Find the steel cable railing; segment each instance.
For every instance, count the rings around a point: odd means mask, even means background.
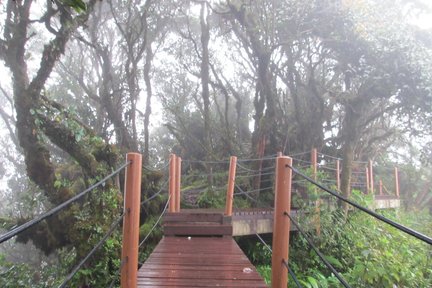
[[[329,262],[325,257],[316,247],[312,242],[307,236],[305,232],[301,229],[297,222],[288,214],[290,213],[285,212],[284,215],[288,216],[291,221],[300,233],[308,243],[309,245],[319,257],[323,262],[332,272],[344,287],[349,288],[351,287],[346,281],[336,270]]]
[[[169,180],[166,180],[161,186],[161,187],[158,192],[157,192],[151,196],[147,199],[142,201],[140,204],[141,206],[147,203],[155,198],[163,192],[163,188],[168,184]]]
[[[298,288],[301,288],[301,286],[295,274],[286,262],[287,261],[283,261],[284,266],[287,268],[289,273],[293,279],[295,283]],[[272,249],[271,248],[262,238],[258,233],[254,234],[257,236],[260,241],[270,253],[272,253]]]
[[[142,248],[141,247],[146,241],[152,233],[153,232],[155,228],[159,223],[166,211],[168,207],[170,198],[172,196],[169,196],[167,201],[162,212],[159,216],[157,220],[150,230],[144,238],[140,243],[138,246],[138,248]]]
[[[239,185],[235,183],[235,187],[242,192],[235,193],[232,195],[243,195],[245,196],[252,201],[256,203],[258,203],[258,200],[257,200],[250,196],[248,192],[244,191],[240,186],[237,186]]]
[[[275,166],[266,167],[261,169],[251,169],[242,165],[238,163],[237,162],[237,167],[245,171],[250,172],[263,172],[263,171],[275,169]]]
[[[276,159],[277,154],[275,154],[271,155],[265,156],[261,158],[253,158],[243,159],[239,159],[238,158],[237,163],[242,162],[240,163],[250,162],[259,161],[272,160]]]
[[[272,172],[262,173],[261,173],[250,175],[249,174],[241,175],[236,176],[236,178],[247,178],[259,176],[263,176],[272,175],[276,173],[273,171]]]
[[[64,209],[74,202],[80,199],[96,188],[104,184],[109,179],[121,172],[126,167],[133,162],[128,161],[110,174],[78,194],[52,209],[17,227],[0,236],[0,243],[4,242],[39,223],[42,221]],[[125,212],[123,212],[111,225],[108,231],[81,261],[73,268],[60,285],[59,288],[66,287],[76,274],[89,259],[103,246],[106,241],[114,232],[124,218]],[[140,203],[142,205],[152,200],[162,193],[164,187],[169,181],[165,181],[160,190],[145,200]],[[126,263],[122,259],[119,270]],[[145,167],[143,168],[149,171],[153,171],[155,170]],[[110,288],[114,284],[115,280],[111,283]],[[163,213],[166,211],[167,205],[166,205]],[[141,246],[146,239],[139,245]],[[156,224],[161,220],[159,218]],[[154,229],[154,226],[151,231],[151,233]]]
[[[123,212],[122,215],[115,221],[113,223],[108,231],[104,236],[93,248],[79,263],[79,264],[75,266],[73,270],[67,275],[63,282],[59,287],[60,288],[66,287],[67,284],[81,268],[94,253],[101,247],[112,234],[120,223],[124,216]]]
[[[141,206],[149,202],[161,194],[164,190],[164,188],[169,181],[170,180],[166,180],[161,186],[161,187],[158,192],[155,193],[147,199],[142,201],[140,204]],[[122,260],[118,269],[117,275],[119,275],[121,272],[122,267],[125,265],[126,261],[127,260],[123,259]],[[147,235],[144,240],[138,247],[140,248],[145,241],[148,237],[152,232],[153,232],[155,225]],[[114,278],[108,287],[110,288],[114,287],[115,284],[118,279]],[[169,202],[169,197],[167,201],[168,204]],[[166,208],[165,208],[163,213],[165,212]],[[156,221],[159,222],[159,221],[160,220]]]
[[[385,217],[375,212],[352,201],[348,199],[334,191],[325,187],[311,178],[304,174],[299,171],[290,165],[286,165],[293,170],[292,171],[305,179],[311,183],[342,201],[349,204],[362,211],[374,217],[379,220],[388,224],[394,227],[399,230],[404,232],[432,246],[432,238],[429,237],[414,230],[396,222]]]
[[[15,228],[0,236],[0,244],[6,241],[20,233],[28,229],[49,217],[57,213],[71,204],[84,196],[96,188],[104,183],[109,179],[121,172],[125,167],[131,163],[130,161],[121,166],[116,170],[98,182],[66,201],[47,212],[42,214],[31,220]]]

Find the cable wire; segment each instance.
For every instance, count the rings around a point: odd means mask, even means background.
[[[31,220],[11,230],[0,236],[0,244],[6,241],[20,233],[28,229],[49,217],[57,213],[77,200],[81,198],[88,193],[94,189],[101,185],[124,169],[128,165],[132,162],[128,161],[113,172],[98,182],[66,201],[54,208],[47,212],[42,214]]]
[[[123,258],[121,262],[118,270],[116,276],[120,275],[121,271],[121,270],[126,263],[127,263],[126,258],[124,260]],[[114,285],[117,279],[115,277],[110,284],[109,287],[110,288],[114,287]]]
[[[293,172],[301,176],[307,180],[321,189],[325,191],[339,199],[374,217],[379,220],[388,224],[422,241],[428,243],[426,244],[432,245],[432,238],[429,237],[414,230],[396,222],[385,217],[377,213],[354,202],[348,199],[343,196],[338,194],[338,193],[327,188],[300,172],[289,164],[285,164],[290,168],[294,171]]]
[[[282,263],[283,263],[286,268],[287,268],[290,275],[293,279],[297,287],[300,288],[302,287],[299,282],[296,276],[293,271],[285,260],[283,259]]]
[[[289,266],[287,262],[283,259],[283,263],[286,267],[287,268],[289,273],[293,279],[297,287],[301,288],[301,287],[300,283],[299,283],[297,278],[292,270]],[[258,233],[255,233],[255,234],[270,253],[272,253],[272,249],[270,247],[262,238]]]
[[[299,156],[307,154],[308,154],[312,153],[309,151],[306,151],[302,152],[291,154],[286,155],[292,158],[294,156]]]
[[[63,282],[59,287],[60,288],[66,287],[67,284],[81,268],[90,257],[102,246],[111,235],[120,223],[124,216],[123,212],[122,215],[114,222],[113,223],[108,231],[105,235],[94,247],[87,255],[68,275]]]
[[[243,195],[245,196],[252,201],[256,203],[258,203],[258,200],[255,199],[248,195],[248,193],[244,191],[236,184],[234,185],[243,193],[237,193],[239,194],[234,193],[234,195]]]
[[[272,249],[270,247],[261,237],[258,233],[255,233],[255,234],[259,239],[261,242],[266,248],[270,253],[272,253]]]
[[[307,236],[304,231],[303,231],[295,220],[286,212],[284,212],[284,215],[288,216],[291,221],[296,227],[297,229],[300,233],[305,239],[307,241],[309,245],[315,252],[324,263],[332,272],[344,287],[349,288],[351,287],[335,269],[325,258],[325,256],[321,253]]]
[[[159,223],[161,219],[165,213],[168,207],[170,198],[171,198],[171,194],[168,198],[168,199],[162,212],[156,222],[148,233],[145,237],[140,243],[138,247],[138,248],[142,248],[141,247],[145,242],[154,230],[155,228]]]
[[[326,154],[319,152],[317,154],[322,156],[336,160],[342,160],[342,158],[337,157]]]
[[[250,175],[247,174],[243,175],[239,175],[235,177],[237,178],[243,178],[252,177],[261,176],[272,175],[276,173],[273,170],[272,172],[262,173]]]
[[[161,186],[160,190],[151,196],[147,199],[141,202],[141,206],[148,202],[152,200],[163,192],[163,189],[168,182],[170,180],[166,180]]]
[[[194,160],[182,160],[182,162],[187,163],[192,163],[209,164],[224,164],[229,163],[229,160],[213,161]]]
[[[161,168],[156,170],[156,169],[145,166],[143,166],[143,169],[148,171],[151,172],[158,172],[163,171],[169,166],[169,162],[167,163],[165,163]]]
[[[273,189],[273,186],[269,186],[264,188],[262,188],[246,191],[242,190],[241,188],[236,185],[236,187],[240,190],[242,191],[240,192],[234,193],[234,195],[238,195],[249,194],[256,192],[258,192],[266,190]]]
[[[272,154],[274,155],[265,156],[262,158],[255,158],[243,159],[239,159],[238,158],[237,163],[240,162],[250,162],[257,161],[272,160],[276,159],[277,154]]]
[[[260,172],[268,170],[275,169],[275,166],[266,167],[261,169],[256,170],[252,169],[250,169],[238,163],[237,162],[237,166],[242,169],[249,172]]]

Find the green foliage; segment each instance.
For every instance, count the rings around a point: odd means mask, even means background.
[[[26,288],[31,287],[35,288],[52,287],[56,287],[61,283],[57,276],[58,271],[57,267],[47,267],[41,271],[39,271],[28,265],[24,263],[17,264],[6,261],[4,255],[0,255],[0,287],[7,288]]]
[[[343,276],[350,283],[360,287],[408,287],[431,287],[432,260],[431,258],[432,248],[397,230],[359,211],[354,211],[350,213],[346,221],[342,213],[337,210],[332,212],[323,213],[321,217],[322,232],[319,237],[313,234],[309,235],[327,259]],[[299,234],[294,234],[291,239],[290,256],[290,263],[297,276],[305,287],[333,287],[337,281],[309,247],[305,240]],[[432,233],[431,217],[423,213],[421,220],[426,226],[428,235]],[[399,212],[399,217],[395,215],[396,221],[403,222],[416,216],[406,212]],[[364,203],[370,202],[365,198]]]
[[[313,229],[307,232],[309,237],[334,267],[352,285],[356,287],[432,287],[432,247],[384,223],[360,211],[351,211],[345,220],[343,212],[337,209],[332,211],[321,212],[321,236],[316,235]],[[302,286],[311,288],[322,287],[341,287],[337,279],[322,262],[299,233],[291,233],[289,258],[289,264]],[[432,217],[425,211],[418,213],[397,210],[379,211],[387,217],[414,229],[426,235],[432,235]],[[263,247],[243,244],[245,250],[259,272],[269,284],[271,273],[271,266],[269,262],[271,258]],[[363,205],[371,205],[371,197],[354,191],[353,198]],[[312,227],[313,216],[304,216],[299,220],[301,227]],[[293,280],[289,276],[289,287],[295,287]]]
[[[84,1],[80,0],[61,0],[61,3],[65,5],[66,6],[73,8],[77,13],[82,13],[86,11],[87,7],[86,3]]]
[[[226,198],[225,200],[226,195],[224,191],[222,190],[214,190],[210,188],[208,188],[202,193],[200,195],[197,202],[200,208],[221,208],[225,207],[225,206]]]
[[[256,266],[257,271],[261,276],[264,280],[266,284],[270,284],[271,274],[271,265],[258,265],[260,266]]]

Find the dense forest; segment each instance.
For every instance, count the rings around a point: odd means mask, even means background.
[[[184,180],[192,187],[199,187],[204,181],[210,189],[197,203],[203,206],[219,205],[211,188],[218,177],[210,163],[228,159],[230,155],[255,159],[281,152],[287,155],[308,152],[313,148],[342,160],[340,193],[365,203],[371,200],[351,190],[353,162],[372,160],[375,166],[399,167],[402,205],[400,210],[385,213],[431,236],[432,116],[432,32],[415,24],[417,19],[432,10],[427,0],[261,0],[176,1],[90,0],[5,0],[0,2],[0,141],[2,148],[0,155],[0,231],[4,232],[65,201],[111,172],[123,163],[127,152],[142,152],[144,162],[142,198],[146,199],[161,188],[169,153],[175,153],[193,164],[184,165],[184,171],[195,175]],[[70,270],[105,233],[122,209],[123,174],[88,197],[0,246],[0,287],[50,287],[58,285]],[[315,240],[355,287],[427,287],[432,285],[432,250],[354,212],[348,217],[338,211],[324,211],[322,217],[325,238],[315,234]],[[119,230],[73,280],[75,287],[108,287],[120,266],[121,235]],[[304,241],[294,236],[290,253],[294,259],[312,259],[292,265],[306,287],[337,287],[334,277],[306,253]],[[142,235],[146,233],[155,222],[166,201],[166,195],[142,207]],[[255,240],[243,239],[243,245],[264,276],[269,273],[264,250]],[[156,230],[142,256],[146,257],[162,233]],[[377,227],[372,239],[365,239],[367,227]],[[260,202],[271,202],[270,190],[262,193]],[[238,205],[256,205],[246,199]],[[353,228],[344,237],[345,224]],[[367,242],[375,248],[369,250],[362,246]],[[196,184],[199,174],[206,180]],[[255,180],[249,187],[261,187]]]

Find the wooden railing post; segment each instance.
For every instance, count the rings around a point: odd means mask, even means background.
[[[366,168],[366,194],[369,194],[370,192],[370,179],[369,168],[366,166],[365,170]]]
[[[311,151],[311,166],[312,170],[313,178],[316,182],[317,178],[317,149],[315,148],[314,147]]]
[[[382,196],[383,194],[383,183],[381,179],[379,181],[379,195]]]
[[[180,212],[180,208],[181,192],[181,157],[176,156],[176,164],[175,179],[176,183],[175,188],[175,212]]]
[[[288,272],[284,264],[288,262],[290,223],[290,219],[284,213],[290,213],[291,203],[291,192],[292,170],[288,167],[292,165],[292,158],[284,156],[277,158],[276,169],[274,216],[273,241],[272,264],[272,288],[287,288]]]
[[[373,169],[373,165],[371,160],[369,160],[369,177],[370,189],[370,193],[373,194],[374,194],[374,184]]]
[[[170,197],[169,202],[169,212],[175,212],[176,210],[175,204],[176,202],[176,192],[175,194],[176,186],[176,177],[175,179],[176,171],[176,158],[177,158],[175,154],[170,154],[169,173],[169,193]]]
[[[395,181],[395,192],[397,197],[400,198],[399,181],[399,177],[398,168],[396,167],[394,167]]]
[[[228,184],[226,196],[226,200],[225,215],[228,216],[232,216],[233,197],[235,182],[236,169],[237,157],[235,156],[231,156],[230,159],[229,175],[228,180]]]
[[[340,161],[338,158],[336,161],[336,182],[337,190],[340,191]]]
[[[312,174],[314,181],[317,181],[318,159],[317,155],[318,157],[317,149],[313,148],[311,152],[311,162]],[[320,225],[320,210],[321,202],[319,198],[318,197],[315,201],[315,215],[314,220],[315,224],[315,228],[317,235],[320,235],[320,230],[321,232]],[[313,188],[314,194],[317,195],[317,188],[314,184]]]
[[[139,229],[140,213],[141,191],[142,163],[142,155],[137,153],[128,153],[125,161],[132,161],[126,168],[125,190],[124,209],[125,213],[123,221],[123,233],[122,260],[126,262],[121,269],[121,288],[136,288],[137,284],[138,256]]]

